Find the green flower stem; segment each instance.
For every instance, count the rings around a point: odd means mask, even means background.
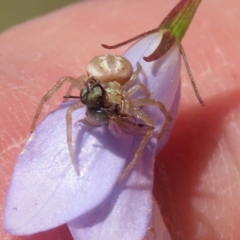
[[[159,30],[166,30],[170,32],[175,38],[178,43],[180,43],[186,32],[193,18],[198,7],[201,2],[201,0],[181,0],[171,11],[167,16],[162,22],[159,27]]]

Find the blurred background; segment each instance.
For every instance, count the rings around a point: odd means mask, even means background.
[[[82,0],[0,0],[0,32],[1,32],[17,24],[32,18],[49,13],[50,12],[63,7],[69,4],[77,2],[79,2]]]

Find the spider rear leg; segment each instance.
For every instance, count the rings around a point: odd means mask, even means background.
[[[165,117],[166,120],[158,136],[158,139],[160,139],[166,131],[168,128],[172,120],[172,117],[170,113],[166,108],[163,103],[157,100],[152,99],[140,98],[138,99],[132,100],[132,104],[137,107],[150,106],[157,106],[162,113]]]
[[[133,168],[137,162],[137,161],[141,155],[148,141],[152,135],[153,131],[154,130],[149,130],[143,137],[135,153],[133,158],[126,168],[124,170],[120,177],[119,176],[118,182],[122,181],[129,173]],[[142,120],[142,121],[146,123],[147,126],[153,127],[153,123],[150,117],[141,110],[135,107],[135,105],[132,105],[131,107],[131,111],[134,117],[135,117]]]
[[[140,144],[135,153],[133,158],[126,168],[124,170],[120,177],[119,176],[118,182],[122,181],[130,172],[133,168],[137,162],[137,161],[141,155],[143,150],[145,147],[149,139],[151,138],[152,134],[153,131],[149,131],[143,138],[140,143]]]
[[[171,115],[167,110],[162,102],[156,100],[144,98],[140,98],[131,101],[131,106],[130,110],[133,115],[137,118],[142,120],[144,122],[149,126],[153,126],[153,123],[151,118],[140,109],[141,107],[146,106],[157,106],[161,112],[162,112],[166,119],[165,123],[162,128],[158,136],[158,139],[165,133],[169,126],[172,119]],[[123,180],[132,169],[141,155],[148,141],[151,137],[153,132],[153,130],[152,130],[145,134],[140,144],[135,153],[133,158],[126,168],[124,170],[118,181],[119,181]]]

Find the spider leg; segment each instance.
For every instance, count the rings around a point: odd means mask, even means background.
[[[81,102],[78,102],[74,104],[67,110],[66,117],[66,123],[67,137],[67,141],[70,157],[75,170],[79,176],[79,168],[75,160],[74,152],[72,144],[72,112],[84,106],[83,105]]]
[[[130,80],[125,84],[124,89],[129,89],[127,90],[126,91],[129,97],[131,96],[140,89],[142,90],[146,98],[149,98],[150,97],[150,93],[147,88],[146,86],[145,86],[141,83],[139,83],[135,85],[130,88],[129,88],[131,84],[135,81],[142,69],[141,65],[138,62],[137,65],[137,69],[133,74]]]
[[[143,138],[141,141],[139,146],[135,153],[133,158],[126,168],[124,170],[120,177],[119,176],[118,182],[122,181],[129,173],[132,170],[141,154],[142,154],[142,152],[151,136],[152,136],[152,131],[149,131]]]
[[[43,97],[40,102],[35,113],[31,126],[31,133],[35,129],[36,123],[42,110],[44,104],[51,98],[53,94],[57,92],[62,85],[66,82],[74,83],[72,82],[76,81],[76,79],[72,77],[65,77],[61,79],[60,79],[53,88],[48,91]]]
[[[134,86],[127,90],[128,97],[132,96],[132,95],[140,89],[141,89],[144,94],[146,98],[150,98],[150,93],[147,88],[146,86],[141,83],[139,83],[135,85]]]
[[[69,97],[70,96],[71,96],[72,91],[75,87],[76,88],[80,90],[82,89],[83,83],[90,77],[86,76],[81,76],[74,81],[72,81],[71,85],[70,85],[64,98],[63,101],[64,102],[68,101]]]
[[[152,99],[140,98],[139,99],[135,99],[130,102],[136,107],[151,106],[157,106],[162,113],[165,117],[166,119],[165,123],[162,128],[158,136],[158,138],[159,140],[168,128],[172,120],[172,116],[171,115],[165,107],[163,103],[157,100]]]
[[[125,168],[123,172],[118,180],[119,182],[125,178],[133,168],[136,163],[138,159],[141,155],[148,141],[152,135],[153,131],[154,130],[149,130],[144,136],[139,145],[135,153],[133,158],[126,168]],[[138,108],[136,108],[134,104],[132,105],[131,103],[131,108],[130,110],[133,115],[139,119],[140,119],[148,125],[148,126],[153,127],[153,123],[150,117],[141,110]]]
[[[140,98],[131,101],[130,108],[129,110],[132,115],[133,113],[133,116],[138,118],[145,122],[148,126],[153,126],[153,123],[150,117],[142,111],[139,107],[148,106],[157,106],[161,112],[162,112],[166,119],[165,123],[160,132],[158,136],[158,139],[163,135],[168,128],[172,119],[171,115],[167,110],[162,102],[156,100],[144,98]],[[118,181],[120,181],[124,179],[126,175],[130,172],[136,163],[151,136],[152,136],[153,130],[151,130],[145,134],[140,144],[135,153],[133,158],[126,168],[124,170]]]
[[[135,81],[142,69],[141,65],[137,62],[137,69],[132,75],[130,79],[124,86],[126,88],[127,88]]]

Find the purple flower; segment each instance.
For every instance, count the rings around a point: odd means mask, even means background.
[[[150,115],[153,120],[155,129],[152,137],[149,141],[133,170],[120,182],[117,181],[128,162],[132,159],[141,138],[133,135],[130,139],[118,139],[113,136],[106,126],[96,128],[80,124],[74,126],[73,136],[74,142],[73,146],[77,155],[76,159],[79,163],[80,175],[77,175],[72,165],[67,146],[65,117],[67,109],[73,103],[70,101],[63,104],[55,111],[49,114],[33,133],[19,157],[14,172],[9,190],[5,209],[4,226],[7,232],[17,235],[25,235],[47,230],[58,226],[62,224],[67,223],[74,238],[87,240],[100,239],[143,239],[147,232],[152,213],[152,194],[154,157],[163,147],[169,137],[170,129],[157,142],[157,136],[166,120],[156,107],[145,107],[143,111]],[[149,90],[152,99],[156,99],[164,103],[174,119],[177,113],[180,95],[180,53],[177,45],[173,45],[164,56],[153,62],[147,62],[143,60],[143,56],[147,56],[155,50],[161,41],[162,35],[157,32],[142,39],[132,46],[124,55],[130,61],[135,68],[138,61],[143,68],[136,82],[142,82]],[[73,124],[84,117],[86,109],[82,108],[73,113]],[[171,124],[171,128],[175,120]]]

